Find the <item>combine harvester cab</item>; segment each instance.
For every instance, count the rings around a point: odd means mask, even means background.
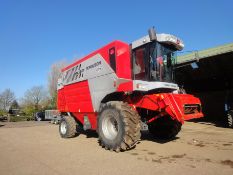
[[[170,139],[176,136],[185,120],[203,117],[200,100],[192,95],[186,94],[181,94],[178,85],[174,83],[174,78],[173,69],[175,62],[175,51],[183,49],[184,45],[182,41],[173,35],[165,34],[156,34],[154,30],[150,29],[148,35],[134,42],[130,45],[120,41],[115,41],[94,52],[63,69],[60,79],[58,81],[58,108],[61,113],[62,117],[59,127],[61,137],[66,138],[75,136],[79,128],[96,130],[99,136],[100,145],[110,150],[121,151],[134,147],[141,137],[140,131],[146,129],[157,138],[164,139]]]

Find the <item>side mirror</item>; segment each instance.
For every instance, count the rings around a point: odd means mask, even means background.
[[[154,27],[152,29],[151,27],[148,31],[149,36],[151,41],[156,41],[157,39],[156,33]]]

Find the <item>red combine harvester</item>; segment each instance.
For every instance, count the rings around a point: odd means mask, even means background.
[[[133,42],[130,45],[120,41],[115,41],[88,55],[63,69],[61,76],[58,81],[58,108],[62,116],[59,127],[60,137],[67,138],[72,137],[76,135],[78,128],[82,127],[85,130],[91,129],[97,131],[99,138],[100,145],[106,149],[113,150],[117,152],[126,150],[132,148],[140,140],[141,130],[148,130],[155,137],[161,139],[170,139],[176,136],[185,120],[203,117],[200,100],[192,95],[185,94],[181,93],[178,85],[174,83],[173,67],[175,63],[175,51],[183,49],[184,45],[182,41],[173,35],[167,34],[156,34],[154,29],[152,28],[147,36]]]

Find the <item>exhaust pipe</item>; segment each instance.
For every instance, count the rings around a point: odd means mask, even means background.
[[[156,41],[157,39],[156,32],[154,28],[154,26],[152,29],[151,27],[148,31],[149,36],[151,41]]]

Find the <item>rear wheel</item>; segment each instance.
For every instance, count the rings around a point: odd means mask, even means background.
[[[99,137],[99,141],[101,146],[105,147],[105,149],[113,150],[117,151],[130,149],[131,148],[137,143],[140,138],[141,134],[140,133],[140,118],[137,112],[130,107],[127,103],[119,102],[109,102],[103,106],[98,117],[98,126],[97,130]]]
[[[62,117],[59,127],[59,132],[62,138],[70,138],[75,136],[76,134],[77,123],[76,122],[74,118],[70,116],[66,116]]]
[[[227,124],[229,128],[233,128],[233,110],[229,110],[231,111],[228,111],[227,116]]]
[[[165,116],[160,118],[159,118],[153,122],[148,125],[149,131],[155,138],[160,139],[171,139],[175,137],[180,131],[181,130],[181,126],[182,124],[176,120],[171,119],[171,117],[169,116]]]

